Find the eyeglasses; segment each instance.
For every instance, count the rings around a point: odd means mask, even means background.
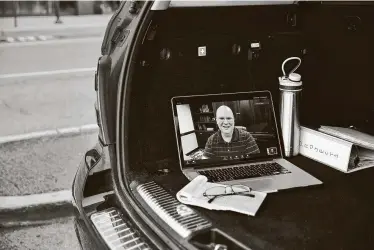
[[[209,198],[208,203],[211,203],[217,198],[232,195],[240,195],[252,197],[252,198],[256,196],[250,192],[253,190],[249,187],[244,185],[230,185],[228,186],[223,186],[213,187],[206,190],[203,194],[203,196]]]

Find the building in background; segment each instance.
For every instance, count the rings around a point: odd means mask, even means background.
[[[53,1],[0,1],[0,17],[8,17],[16,15],[19,16],[37,16],[54,15],[53,5]],[[60,1],[60,15],[77,15],[98,14],[111,13],[117,9],[121,1]]]

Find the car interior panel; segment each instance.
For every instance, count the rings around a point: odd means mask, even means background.
[[[303,122],[311,125],[315,122],[322,123],[338,123],[349,124],[361,120],[367,109],[372,108],[368,91],[358,90],[357,85],[373,89],[368,85],[369,63],[369,56],[361,56],[368,51],[368,39],[356,33],[350,33],[346,29],[344,18],[348,13],[361,15],[363,19],[373,19],[368,15],[351,10],[327,6],[306,8],[291,6],[253,7],[204,9],[177,9],[155,15],[153,24],[158,26],[155,38],[143,45],[145,50],[149,49],[146,59],[150,64],[147,69],[142,68],[136,69],[148,75],[145,81],[137,83],[139,94],[130,116],[139,118],[132,125],[134,137],[130,155],[134,155],[133,162],[141,163],[148,168],[149,173],[157,173],[157,168],[169,168],[172,173],[170,180],[162,174],[158,177],[150,174],[149,179],[159,179],[159,183],[169,187],[175,194],[186,182],[179,172],[171,112],[169,99],[176,95],[185,95],[270,89],[276,102],[279,94],[276,79],[281,73],[279,66],[287,55],[300,56],[304,61],[301,71],[306,83],[303,95]],[[310,188],[312,192],[305,189],[283,193],[264,205],[265,211],[254,218],[246,219],[241,215],[230,213],[225,214],[199,210],[222,228],[250,246],[253,242],[241,232],[257,232],[253,235],[265,235],[266,242],[275,242],[286,249],[308,248],[304,245],[317,247],[321,238],[317,235],[329,233],[318,231],[321,222],[331,229],[335,227],[335,223],[329,215],[333,211],[326,211],[323,216],[318,208],[321,203],[334,201],[338,197],[330,197],[321,190]],[[294,159],[300,162],[299,166],[306,166],[320,178],[331,175],[331,182],[342,182],[342,176],[305,159]],[[290,25],[284,18],[294,13],[302,13],[295,26]],[[258,52],[249,50],[248,46],[251,41],[259,41],[262,46]],[[206,46],[207,54],[206,58],[196,57],[198,46]],[[353,106],[349,100],[358,94],[363,96]],[[160,58],[163,48],[170,53],[168,59]],[[242,48],[237,56],[233,52],[234,43]],[[337,242],[331,244],[348,244],[346,240],[336,238]],[[343,217],[352,207],[345,207],[340,213]],[[258,58],[250,57],[250,53],[258,53]],[[139,165],[135,164],[131,168],[135,173]],[[221,19],[216,16],[230,16],[230,19]],[[303,224],[304,217],[310,220],[308,224]],[[308,31],[301,34],[301,26]],[[141,156],[136,156],[133,152],[141,152]],[[289,210],[292,201],[294,211]],[[320,216],[324,217],[324,223],[319,220]],[[347,186],[345,194],[351,193]],[[304,236],[313,235],[313,239]],[[259,239],[259,244],[266,244]],[[334,242],[332,236],[328,241]],[[358,12],[363,8],[356,8]]]

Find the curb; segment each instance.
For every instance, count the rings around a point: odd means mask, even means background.
[[[15,37],[25,35],[25,34],[30,35],[42,35],[47,34],[56,36],[57,35],[63,33],[61,34],[65,34],[78,33],[85,32],[90,29],[96,30],[100,30],[105,31],[105,29],[107,25],[107,23],[102,23],[104,24],[97,24],[77,25],[67,25],[63,27],[62,26],[50,27],[36,27],[18,28],[4,29],[0,30],[0,33],[1,37]]]
[[[18,29],[0,30],[0,43],[11,43],[45,41],[67,39],[85,37],[95,37],[104,35],[107,24],[101,25],[92,25],[76,26],[56,27],[38,28],[22,29]]]
[[[30,36],[20,36],[14,37],[8,36],[0,39],[0,42],[3,43],[7,43],[24,42],[30,42],[41,41],[45,41],[49,40],[56,39],[56,37],[51,35],[34,35]]]
[[[50,31],[57,31],[72,30],[77,29],[98,28],[104,28],[107,26],[107,22],[102,22],[104,23],[85,24],[77,25],[72,24],[68,24],[52,26],[36,27],[32,26],[26,27],[15,27],[2,29],[1,28],[0,33],[6,34],[8,33],[27,32],[36,32],[45,31],[43,32]],[[108,17],[108,23],[110,19]]]
[[[46,222],[56,218],[72,216],[74,211],[73,207],[71,190],[62,190],[62,191],[40,194],[36,194],[20,196],[0,196],[0,227],[10,227],[31,225],[47,223]]]
[[[87,124],[89,125],[77,126],[78,127],[58,128],[56,129],[37,132],[26,133],[24,134],[12,135],[0,137],[0,145],[8,143],[22,141],[26,140],[43,138],[48,137],[61,137],[81,134],[86,133],[95,132],[99,130],[99,128],[97,124]],[[1,204],[0,207],[1,209]]]
[[[92,72],[96,71],[96,67],[92,67],[90,68],[84,68],[68,69],[58,70],[46,71],[36,72],[18,73],[4,74],[0,74],[0,79],[19,78],[23,77],[46,76],[59,74],[63,74],[80,73]],[[8,83],[0,83],[0,87],[1,85],[5,85]]]

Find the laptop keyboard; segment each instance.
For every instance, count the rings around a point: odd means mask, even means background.
[[[226,181],[243,179],[259,177],[268,176],[291,173],[291,172],[277,163],[265,163],[261,164],[254,164],[236,167],[217,169],[198,171],[199,174],[206,176],[209,182],[219,182]]]

